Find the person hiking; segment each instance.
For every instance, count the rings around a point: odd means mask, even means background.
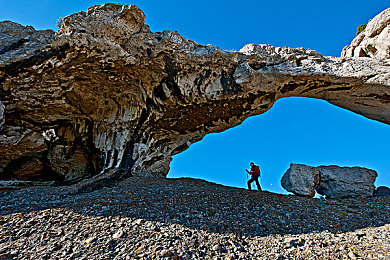
[[[246,170],[251,176],[247,183],[248,185],[248,189],[251,190],[251,183],[255,181],[257,187],[259,191],[261,191],[261,187],[258,179],[260,176],[260,171],[259,166],[256,165],[252,162],[250,163],[251,169],[250,171]]]

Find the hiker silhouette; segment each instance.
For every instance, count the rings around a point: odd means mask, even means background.
[[[252,162],[250,163],[251,169],[250,171],[246,170],[249,175],[250,173],[251,177],[247,182],[248,186],[248,189],[251,190],[251,183],[254,182],[255,182],[258,189],[260,191],[262,190],[258,179],[259,179],[260,175],[260,171],[259,166],[256,165]]]

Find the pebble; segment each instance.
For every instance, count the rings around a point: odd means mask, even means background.
[[[221,246],[219,245],[214,245],[212,249],[215,251],[217,251],[221,250]]]
[[[357,259],[357,257],[354,252],[350,251],[348,254],[348,255],[350,258],[351,259]]]
[[[123,230],[121,230],[117,231],[114,235],[113,233],[113,239],[117,239],[123,237],[124,233]]]
[[[162,250],[160,253],[160,256],[167,257],[169,257],[173,255],[172,251],[168,250],[164,250],[166,249]]]
[[[85,239],[85,243],[89,244],[93,243],[96,239],[95,237],[89,237],[86,241]]]

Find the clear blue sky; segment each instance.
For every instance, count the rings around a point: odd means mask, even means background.
[[[343,166],[362,166],[377,170],[379,174],[376,184],[390,186],[390,126],[382,124],[333,106],[324,101],[301,98],[289,98],[278,101],[271,110],[264,114],[247,119],[242,125],[219,134],[208,135],[200,142],[194,144],[186,151],[174,157],[169,177],[187,176],[201,178],[230,186],[245,187],[246,176],[244,170],[251,160],[258,163],[262,171],[261,185],[268,190],[281,193],[285,192],[280,185],[280,178],[292,162],[315,166],[323,164],[337,164]],[[123,4],[136,4],[144,11],[152,31],[174,30],[186,37],[203,44],[212,44],[228,50],[239,50],[245,43],[265,43],[277,46],[303,47],[316,50],[326,55],[339,56],[342,48],[350,43],[356,32],[356,28],[390,6],[389,0],[355,1],[349,0],[307,1],[260,1],[252,0],[230,1],[169,1],[138,1],[117,1]],[[85,10],[91,5],[100,4],[105,1],[0,0],[0,20],[11,20],[40,29],[54,28],[58,19],[74,12]]]

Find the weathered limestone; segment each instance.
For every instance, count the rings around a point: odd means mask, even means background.
[[[319,185],[320,177],[318,168],[300,164],[296,164],[290,163],[290,167],[287,171],[283,176],[281,180],[281,184],[283,188],[297,195],[302,196],[313,197],[315,194],[315,188]]]
[[[21,61],[27,62],[27,59],[34,57],[36,59],[40,57],[36,55],[41,50],[44,44],[47,44],[53,40],[54,36],[54,31],[50,30],[42,30],[36,31],[33,27],[29,26],[23,26],[14,22],[8,21],[2,21],[0,24],[0,66],[5,66],[11,62]],[[41,57],[42,61],[45,57]]]
[[[290,167],[284,175],[281,180],[282,187],[296,195],[303,196],[313,197],[316,190],[319,194],[324,195],[328,198],[368,197],[373,195],[375,188],[374,182],[377,176],[376,171],[360,167],[341,167],[333,165],[329,166],[310,167],[310,166],[295,164],[291,164]]]
[[[375,189],[375,185],[374,185],[377,175],[376,171],[360,167],[341,167],[333,165],[329,166],[319,166],[318,168],[320,176],[320,180],[319,184],[316,188],[316,190],[319,194],[324,195],[328,198],[337,198],[360,197],[365,197],[372,196]]]
[[[60,29],[54,36],[52,31],[39,31],[9,22],[0,22],[0,102],[5,105],[4,115],[6,119],[0,134],[0,162],[0,178],[29,178],[26,172],[33,164],[40,171],[31,174],[37,179],[63,179],[68,180],[110,172],[144,176],[166,176],[172,156],[185,150],[193,143],[199,141],[208,133],[219,132],[240,124],[248,117],[263,113],[272,107],[275,101],[283,97],[298,96],[323,99],[333,104],[385,123],[390,124],[390,61],[368,58],[342,58],[326,57],[312,50],[273,47],[269,45],[246,45],[238,52],[225,51],[210,45],[200,45],[171,31],[153,33],[145,23],[145,16],[139,7],[115,4],[104,4],[64,18]]]
[[[346,46],[343,50],[341,56],[344,57],[368,57],[382,59],[390,59],[390,8],[388,8],[372,19],[368,23],[366,27],[360,34],[355,37],[350,46]]]

